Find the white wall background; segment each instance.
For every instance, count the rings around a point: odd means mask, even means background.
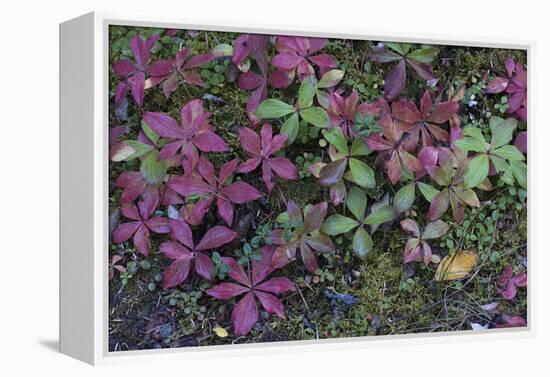
[[[544,2],[508,1],[489,2],[464,0],[451,2],[414,0],[382,1],[334,0],[330,3],[321,1],[275,0],[268,1],[206,0],[199,1],[85,0],[65,2],[18,0],[1,2],[0,115],[0,199],[0,272],[0,374],[5,376],[54,374],[84,376],[94,375],[111,376],[196,375],[238,376],[259,375],[355,376],[360,375],[433,375],[456,376],[467,374],[482,375],[540,375],[536,369],[548,364],[548,350],[550,345],[548,295],[550,260],[548,246],[548,156],[549,126],[548,115],[550,56],[548,9],[544,9]],[[537,253],[536,279],[530,288],[535,289],[536,337],[512,340],[453,341],[444,345],[432,340],[415,346],[410,342],[390,347],[384,346],[321,352],[187,361],[183,363],[128,365],[95,369],[56,353],[58,326],[58,23],[92,10],[98,10],[147,15],[193,18],[197,20],[225,20],[320,26],[326,25],[386,32],[440,33],[444,36],[514,38],[537,40],[537,47],[529,68],[534,77],[530,107],[534,112],[530,123],[532,180],[529,197],[534,215],[531,224],[531,255]]]

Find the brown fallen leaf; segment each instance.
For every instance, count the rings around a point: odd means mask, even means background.
[[[469,274],[477,264],[478,256],[474,251],[464,250],[451,255],[447,255],[440,263],[436,271],[434,279],[437,281],[448,281],[461,279]]]

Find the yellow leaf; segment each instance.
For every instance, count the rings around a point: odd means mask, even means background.
[[[477,264],[478,256],[474,251],[464,250],[465,251],[460,251],[452,255],[448,255],[442,260],[437,269],[435,275],[435,281],[441,281],[458,280],[468,275],[474,268]]]
[[[223,338],[228,336],[228,334],[227,330],[220,326],[217,326],[213,328],[213,330],[217,336]]]

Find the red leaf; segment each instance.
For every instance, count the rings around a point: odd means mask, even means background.
[[[386,168],[387,174],[393,186],[398,182],[400,177],[401,177],[402,173],[401,165],[399,155],[395,150],[390,155],[389,159],[386,162]]]
[[[391,149],[393,145],[378,134],[371,134],[367,139],[367,144],[370,149],[376,151],[383,151]]]
[[[334,252],[335,250],[334,246],[329,236],[322,233],[316,233],[302,237],[312,249],[318,252],[325,253]]]
[[[440,124],[449,121],[452,115],[458,111],[459,106],[458,102],[454,101],[447,101],[439,104],[436,107],[427,118],[427,121]]]
[[[134,233],[133,242],[138,251],[145,256],[149,256],[150,244],[150,237],[149,239],[150,234],[148,229],[145,225],[141,224],[138,228],[136,232]]]
[[[224,195],[230,200],[235,203],[241,204],[255,200],[263,196],[255,188],[246,183],[241,181],[238,181],[226,187],[221,190]]]
[[[212,272],[214,265],[210,257],[205,254],[201,252],[195,252],[195,258],[194,262],[195,266],[195,270],[197,274],[205,279],[210,280],[212,279]]]
[[[253,293],[249,292],[239,301],[233,310],[232,315],[232,321],[234,325],[234,334],[240,336],[248,334],[258,320],[258,312]]]
[[[392,112],[395,118],[404,122],[408,124],[413,124],[421,120],[422,116],[420,112],[417,108],[414,102],[404,99],[400,99],[399,101],[393,102],[391,106]]]
[[[300,248],[302,260],[306,268],[309,272],[314,273],[317,269],[317,260],[315,255],[312,250],[309,246],[305,241],[306,240],[302,240],[300,244]]]
[[[307,233],[311,232],[320,228],[323,223],[324,219],[326,215],[328,206],[327,202],[322,202],[317,204],[310,208],[308,212],[304,214],[304,232]]]
[[[217,299],[224,300],[231,299],[229,298],[235,297],[250,290],[248,288],[237,284],[231,283],[221,283],[205,291],[207,294]]]
[[[229,276],[233,279],[242,284],[250,288],[251,283],[246,273],[241,265],[237,263],[236,259],[229,257],[223,257],[222,262],[230,267]]]
[[[262,255],[260,260],[254,260],[252,263],[252,284],[255,285],[263,281],[273,270],[272,261],[274,253],[276,247],[271,245],[263,245],[260,250]]]
[[[255,288],[259,290],[271,293],[278,294],[290,291],[294,291],[296,290],[295,286],[288,278],[284,277],[276,277],[258,285]]]
[[[447,212],[449,205],[449,192],[447,188],[445,188],[434,197],[430,205],[427,217],[429,221],[437,220],[444,214]]]
[[[271,294],[258,291],[254,292],[260,302],[263,308],[268,312],[276,315],[281,318],[285,318],[285,313],[283,305],[279,298]]]

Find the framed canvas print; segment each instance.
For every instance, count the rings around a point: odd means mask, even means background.
[[[238,25],[178,23],[92,13],[62,24],[60,44],[61,104],[61,291],[60,351],[91,363],[170,354],[177,358],[197,351],[240,352],[268,347],[314,347],[351,341],[364,345],[369,340],[453,335],[529,333],[531,324],[528,278],[528,93],[530,44],[486,41],[459,41],[326,30],[259,29]]]

